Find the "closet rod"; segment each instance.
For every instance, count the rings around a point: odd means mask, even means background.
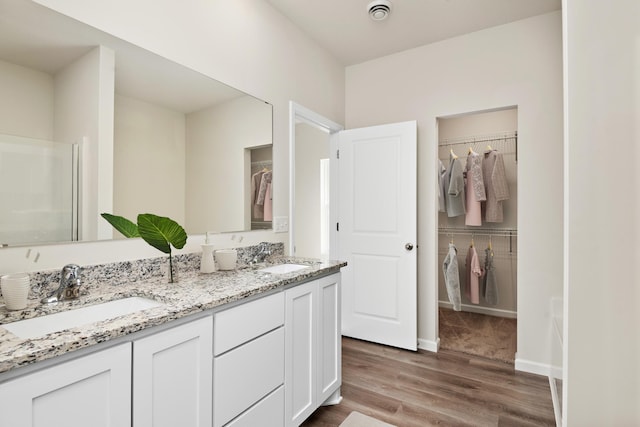
[[[460,235],[471,235],[472,237],[477,236],[501,237],[505,237],[509,238],[509,253],[513,253],[513,238],[517,236],[517,229],[483,229],[478,232],[471,229],[449,228],[443,227],[438,228],[438,234],[446,234],[447,236]]]
[[[515,145],[515,161],[518,162],[518,132],[516,131],[512,133],[480,136],[474,137],[464,137],[444,140],[439,142],[438,146],[441,148],[446,147],[450,147],[458,145],[463,145],[498,142],[513,142]]]
[[[251,166],[271,166],[273,162],[272,160],[264,160],[262,161],[257,161],[251,162]]]
[[[453,228],[442,227],[438,228],[438,234],[457,235],[463,235],[486,236],[498,236],[513,237],[517,237],[517,229],[489,229],[485,228],[477,230],[469,229]]]

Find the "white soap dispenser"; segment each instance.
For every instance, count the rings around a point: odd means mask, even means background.
[[[214,245],[209,243],[209,232],[206,232],[205,243],[201,245],[202,249],[202,254],[200,271],[203,273],[211,273],[216,271],[214,256]]]

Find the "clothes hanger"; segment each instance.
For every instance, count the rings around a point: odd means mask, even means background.
[[[491,252],[492,250],[492,237],[493,236],[489,235],[489,239],[488,248]]]
[[[470,247],[472,247],[473,249],[474,245],[474,236],[472,233]]]
[[[470,148],[469,146],[468,153],[469,154],[476,154],[471,146]]]
[[[492,147],[489,145],[487,145],[487,150],[492,151],[493,151]]]
[[[457,159],[458,157],[453,151],[453,149],[450,149],[450,153],[453,159]]]

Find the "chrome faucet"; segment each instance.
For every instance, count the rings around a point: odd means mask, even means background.
[[[252,265],[260,263],[264,263],[266,258],[270,255],[271,255],[271,251],[267,248],[267,244],[263,243],[260,243],[258,252],[255,254],[251,262]]]
[[[74,299],[78,298],[80,293],[80,267],[75,264],[69,264],[64,266],[61,272],[60,283],[58,289],[49,296],[42,299],[41,302],[46,304],[49,303],[54,303],[60,301]]]

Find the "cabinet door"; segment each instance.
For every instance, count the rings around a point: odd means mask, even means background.
[[[0,384],[0,426],[23,427],[119,427],[131,425],[131,343],[126,343],[68,361]]]
[[[204,318],[160,332],[133,342],[133,427],[212,427],[212,341],[213,325],[212,316]]]
[[[318,378],[318,404],[324,403],[341,385],[341,303],[340,274],[335,274],[318,280],[318,299],[320,306],[318,312],[320,316],[318,322],[318,366],[317,370]]]
[[[286,306],[285,322],[286,334],[285,341],[286,345],[285,354],[285,410],[287,426],[297,426],[303,421],[315,410],[316,394],[317,338],[317,309],[318,305],[316,301],[318,295],[317,280],[286,290]]]

